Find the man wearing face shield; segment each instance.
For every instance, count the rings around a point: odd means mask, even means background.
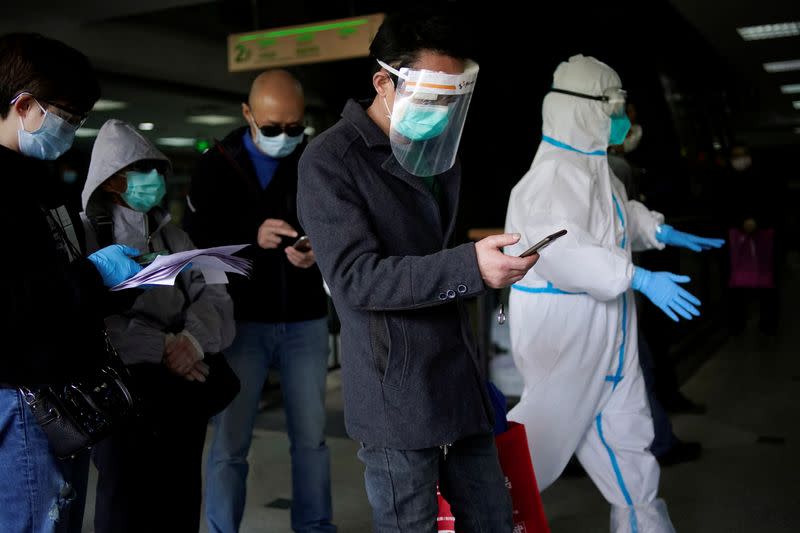
[[[498,462],[493,436],[494,414],[479,367],[465,302],[490,287],[501,288],[521,279],[539,256],[522,259],[504,255],[500,248],[517,242],[519,235],[501,235],[451,248],[460,186],[460,170],[456,154],[478,67],[468,60],[461,28],[446,17],[421,12],[390,15],[383,23],[369,49],[376,66],[372,78],[375,95],[366,102],[348,101],[340,121],[312,142],[300,160],[299,217],[315,245],[317,258],[341,319],[343,389],[348,433],[363,444],[358,455],[366,467],[365,482],[376,532],[436,532],[436,483],[451,504],[460,531],[510,533],[513,528],[509,497]]]
[[[676,245],[698,249],[721,246],[721,242],[679,232],[663,224],[664,217],[629,199],[620,181],[612,174],[606,157],[608,146],[622,144],[630,125],[624,111],[625,96],[618,74],[596,59],[578,55],[556,68],[553,87],[543,103],[543,139],[530,169],[511,193],[505,229],[523,233],[523,240],[508,251],[519,254],[531,243],[555,231],[567,228],[568,233],[543,252],[536,269],[511,288],[509,317],[513,357],[525,381],[521,402],[509,413],[509,418],[526,425],[534,467],[540,489],[545,489],[559,477],[573,452],[611,505],[611,529],[615,532],[665,533],[673,530],[664,502],[657,498],[659,467],[649,448],[653,438],[653,424],[638,359],[636,317],[633,290],[638,290],[675,320],[699,315],[699,300],[679,286],[690,278],[663,272],[650,272],[633,265],[630,251]]]

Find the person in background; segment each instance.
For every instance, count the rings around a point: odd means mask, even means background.
[[[69,460],[57,460],[18,387],[66,383],[85,375],[102,364],[105,351],[103,316],[114,304],[106,288],[122,282],[142,269],[130,258],[140,251],[121,245],[110,245],[85,258],[76,216],[65,208],[58,176],[53,176],[45,162],[55,160],[71,147],[76,132],[101,94],[92,66],[83,54],[61,42],[37,34],[19,33],[0,35],[0,172],[7,200],[1,214],[8,260],[20,263],[10,267],[9,310],[1,328],[6,345],[0,358],[0,530],[4,533],[48,533],[81,530],[88,472],[88,452]]]
[[[365,465],[365,484],[377,533],[436,531],[437,504],[436,483],[451,505],[459,529],[467,532],[510,533],[513,529],[511,503],[493,440],[494,415],[478,362],[466,302],[489,287],[502,288],[522,278],[539,256],[523,258],[505,256],[499,248],[519,241],[519,235],[499,235],[451,248],[462,173],[455,157],[479,67],[469,59],[462,26],[445,14],[417,11],[387,15],[369,48],[374,64],[372,83],[375,94],[366,102],[348,101],[338,123],[315,138],[301,158],[298,206],[301,221],[314,244],[319,264],[341,319],[342,367],[346,427],[351,437],[362,443],[358,456]]]
[[[639,361],[634,290],[641,292],[674,321],[699,316],[699,300],[679,285],[690,279],[667,272],[651,272],[633,264],[631,251],[675,245],[698,250],[721,246],[723,241],[686,234],[664,224],[664,216],[627,197],[623,184],[612,174],[607,158],[608,146],[622,144],[631,125],[625,111],[626,94],[618,74],[607,65],[591,57],[576,55],[556,68],[551,89],[543,103],[543,138],[529,171],[511,191],[505,231],[522,233],[526,238],[506,251],[516,255],[544,236],[566,228],[567,234],[542,252],[537,268],[511,287],[509,319],[513,357],[525,381],[521,400],[509,413],[508,419],[525,425],[539,489],[544,490],[557,479],[574,452],[610,505],[612,532],[668,533],[674,531],[664,501],[657,497],[660,468],[649,448],[655,434]]]
[[[214,419],[214,433],[208,458],[206,489],[206,515],[211,533],[237,532],[244,512],[248,466],[247,458],[262,390],[271,368],[278,368],[287,421],[292,465],[292,528],[299,533],[334,533],[330,485],[330,454],[325,439],[325,401],[328,353],[327,301],[312,242],[294,246],[304,234],[297,217],[297,164],[304,147],[304,96],[299,82],[285,70],[274,70],[261,73],[252,84],[248,102],[241,105],[247,126],[237,129],[203,155],[192,178],[186,226],[193,240],[202,247],[239,243],[255,243],[242,254],[254,260],[251,280],[232,278],[229,288],[234,304],[238,335],[225,356],[241,381],[241,391],[232,404]]]
[[[219,377],[206,354],[216,354],[230,346],[235,334],[232,300],[223,285],[207,285],[199,268],[181,272],[173,286],[154,286],[142,292],[130,307],[105,318],[111,341],[135,378],[143,400],[143,420],[112,435],[94,448],[93,458],[98,471],[94,524],[96,533],[137,533],[142,532],[197,533],[200,524],[202,456],[209,414],[197,397]],[[119,120],[109,120],[101,127],[93,148],[87,180],[82,193],[83,217],[89,251],[112,242],[151,252],[172,253],[196,249],[184,231],[171,222],[169,214],[160,205],[166,190],[165,178],[171,171],[170,161],[132,126]]]
[[[729,228],[730,250],[730,264],[729,291],[731,303],[728,307],[730,327],[734,333],[741,333],[744,329],[750,301],[756,300],[759,308],[759,331],[772,337],[777,332],[780,306],[776,266],[779,262],[777,222],[775,205],[780,202],[780,193],[771,176],[761,175],[754,165],[751,151],[745,144],[736,144],[731,149],[730,162],[732,169],[730,181],[725,187],[725,197],[726,221]]]

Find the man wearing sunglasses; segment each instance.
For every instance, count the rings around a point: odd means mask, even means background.
[[[304,96],[299,82],[285,70],[264,71],[253,82],[247,103],[242,103],[242,113],[247,125],[232,132],[203,156],[193,177],[187,226],[192,239],[201,247],[247,242],[255,244],[242,252],[255,262],[252,278],[230,279],[229,290],[234,302],[238,336],[225,354],[241,382],[241,392],[228,407],[214,419],[215,430],[208,461],[206,513],[209,531],[216,533],[238,532],[244,509],[247,472],[247,457],[262,390],[270,368],[278,368],[292,453],[292,526],[295,532],[333,533],[337,529],[331,524],[330,461],[324,434],[325,416],[324,404],[328,354],[327,301],[313,249],[293,246],[304,234],[297,218],[296,208],[298,159],[304,148]]]
[[[86,56],[65,44],[36,34],[19,33],[0,36],[0,176],[3,187],[2,225],[7,259],[20,265],[7,265],[13,277],[6,285],[7,316],[2,325],[3,350],[0,365],[0,531],[48,533],[80,530],[88,475],[88,452],[68,460],[58,460],[50,450],[46,435],[37,423],[19,388],[64,383],[84,376],[103,361],[105,350],[102,318],[109,304],[107,287],[120,283],[142,269],[129,256],[140,252],[117,244],[101,249],[85,258],[76,217],[65,208],[65,198],[45,161],[55,160],[71,147],[75,133],[100,95],[99,86]]]

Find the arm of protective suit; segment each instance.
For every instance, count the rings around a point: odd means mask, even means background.
[[[222,351],[232,344],[235,334],[235,325],[233,311],[233,303],[224,284],[207,285],[201,271],[193,269],[189,269],[179,274],[188,306],[185,311],[184,328],[199,345],[202,353],[216,353]],[[170,227],[169,241],[173,251],[178,252],[197,248],[186,233],[174,227]]]
[[[656,237],[656,230],[664,221],[664,216],[660,213],[650,210],[638,201],[628,200],[625,205],[628,218],[628,223],[627,228],[629,237],[631,241],[631,247],[633,251],[642,251],[655,248],[660,250],[665,248],[665,244],[658,241]]]
[[[608,301],[617,297],[630,287],[634,271],[633,265],[626,251],[615,245],[607,245],[600,242],[591,234],[590,217],[596,200],[593,180],[582,170],[571,164],[561,161],[544,161],[529,172],[536,172],[533,184],[529,182],[530,174],[524,178],[512,193],[506,228],[506,232],[520,232],[523,236],[522,242],[508,249],[508,253],[518,255],[527,247],[544,237],[561,229],[566,229],[568,233],[540,253],[540,258],[533,270],[539,277],[550,282],[558,289],[569,292],[584,292],[601,301]]]
[[[299,163],[298,212],[300,221],[313,243],[317,261],[324,278],[336,294],[344,298],[352,308],[373,311],[390,311],[430,307],[444,303],[438,296],[463,284],[468,290],[458,297],[472,297],[484,291],[484,285],[479,271],[474,244],[470,243],[423,256],[387,256],[381,253],[381,240],[372,227],[368,199],[362,195],[348,169],[339,158],[327,153],[323,145],[317,143],[307,148]]]

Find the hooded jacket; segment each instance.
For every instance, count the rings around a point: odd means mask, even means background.
[[[235,333],[232,301],[224,285],[207,285],[201,273],[191,269],[181,273],[173,286],[160,286],[145,290],[126,311],[106,317],[105,321],[112,340],[125,364],[161,363],[167,334],[188,333],[205,353],[214,353],[224,350],[232,343]],[[82,193],[83,217],[89,251],[112,243],[97,242],[103,239],[102,231],[97,231],[97,221],[104,217],[111,222],[111,236],[113,243],[125,244],[139,249],[144,253],[163,250],[173,253],[196,248],[185,232],[170,221],[170,215],[158,206],[145,213],[111,202],[111,197],[99,188],[107,179],[132,164],[145,160],[163,162],[169,167],[169,160],[130,125],[118,120],[109,120],[101,128],[93,149],[87,180]]]

